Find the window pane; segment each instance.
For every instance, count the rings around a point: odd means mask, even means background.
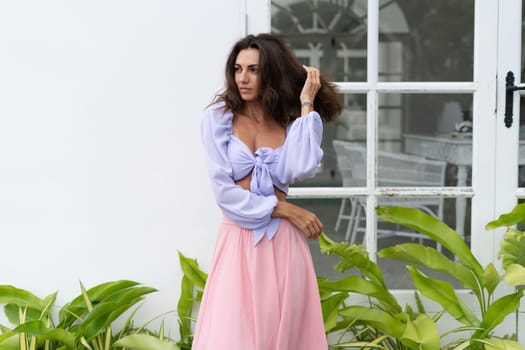
[[[348,162],[341,158],[342,154],[341,149],[342,144],[349,142],[359,144],[364,147],[366,144],[366,95],[362,94],[342,94],[343,108],[341,115],[335,121],[324,124],[323,140],[322,145],[324,156],[321,165],[315,177],[295,184],[294,187],[333,187],[344,186],[348,187],[365,186],[365,184],[348,183],[344,183],[344,175],[348,176]],[[360,169],[365,171],[365,168]]]
[[[296,55],[302,63],[320,68],[323,73],[328,74],[331,80],[338,81],[366,81],[366,56],[367,28],[366,24],[367,14],[367,0],[341,1],[319,0],[315,1],[303,0],[273,0],[271,23],[273,32],[283,35],[289,40]]]
[[[435,0],[418,1],[402,0],[381,0],[379,12],[379,81],[473,81],[474,0],[449,1]]]
[[[413,186],[417,187],[440,186],[467,186],[471,184],[470,171],[472,160],[472,127],[471,116],[472,94],[379,94],[378,135],[378,150],[377,177],[379,186]],[[439,172],[446,166],[445,177],[441,177]],[[396,169],[403,170],[405,173],[396,172]],[[396,177],[399,181],[395,184]]]

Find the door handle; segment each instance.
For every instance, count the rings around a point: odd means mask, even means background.
[[[521,90],[525,90],[525,84],[514,85],[515,79],[513,71],[509,71],[506,76],[506,88],[505,111],[505,115],[504,122],[506,127],[509,128],[511,127],[513,120],[513,109],[514,91]]]

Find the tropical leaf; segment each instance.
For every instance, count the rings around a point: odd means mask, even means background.
[[[117,281],[113,281],[100,284],[90,289],[86,292],[91,304],[96,304],[105,299],[117,291],[139,285],[138,282],[127,280],[119,280]],[[62,328],[70,325],[77,320],[83,315],[88,312],[85,302],[84,296],[82,293],[69,303],[62,307],[59,312],[59,321]]]
[[[31,292],[8,285],[0,285],[0,304],[13,304],[18,306],[24,308],[32,309],[41,311],[45,309],[47,304],[44,301],[33,294]]]
[[[120,347],[131,348],[135,350],[180,350],[173,342],[167,341],[162,340],[156,337],[149,335],[141,334],[139,335],[130,335],[123,338],[117,341],[114,345],[114,347]]]
[[[406,329],[400,340],[404,343],[411,344],[414,348],[424,350],[434,350],[439,348],[440,342],[440,335],[436,324],[428,315],[421,314],[413,321],[408,320]]]
[[[523,346],[519,343],[511,340],[503,339],[489,339],[487,340],[476,340],[479,342],[483,343],[485,348],[485,350],[524,350]]]
[[[207,278],[207,274],[202,271],[199,267],[197,261],[194,259],[186,258],[179,250],[178,254],[179,254],[180,265],[182,270],[184,274],[193,284],[201,289],[204,289]]]
[[[521,203],[516,205],[510,213],[503,214],[497,219],[488,223],[486,226],[486,230],[493,230],[499,227],[505,226],[507,227],[512,226],[518,223],[525,223],[525,203]]]
[[[525,232],[513,228],[509,228],[505,233],[503,239],[500,246],[500,250],[498,256],[501,259],[504,270],[509,264],[517,264],[525,266]]]
[[[454,254],[457,258],[470,268],[475,275],[477,279],[481,281],[483,277],[483,269],[479,262],[472,253],[470,249],[459,234],[448,226],[442,221],[418,209],[413,208],[395,207],[385,207],[381,206],[375,210],[382,219],[405,226],[423,234],[431,238]]]
[[[518,289],[515,293],[503,296],[492,303],[491,304],[484,315],[480,327],[483,329],[476,331],[472,337],[474,339],[481,339],[489,335],[490,332],[504,320],[506,316],[518,309],[520,305],[520,300],[523,295],[523,291]]]
[[[410,243],[405,243],[383,249],[377,253],[379,258],[388,258],[406,262],[407,263],[424,267],[440,272],[455,279],[465,288],[473,290],[476,295],[481,299],[482,295],[479,283],[476,279],[471,270],[464,265],[451,260],[434,248],[425,246],[420,244]]]
[[[322,313],[326,333],[329,332],[336,327],[338,319],[339,311],[341,304],[345,301],[349,293],[342,292],[334,294],[321,302]]]
[[[484,272],[483,285],[486,289],[488,291],[489,295],[492,295],[502,279],[498,272],[492,263],[489,263],[485,269]]]
[[[472,310],[461,300],[455,292],[454,288],[450,283],[429,278],[415,267],[413,266],[408,266],[407,268],[417,289],[428,298],[437,302],[452,316],[457,320],[462,323],[469,326],[479,326],[480,322],[476,317]]]
[[[512,265],[508,265],[505,274],[503,278],[509,285],[514,286],[518,286],[525,285],[525,269],[522,265],[514,264],[510,264]]]
[[[191,322],[190,317],[192,316],[193,302],[194,304],[193,295],[193,285],[189,279],[184,275],[181,282],[181,294],[178,302],[177,309],[178,314],[179,318],[179,331],[181,340],[191,335]]]
[[[322,233],[319,238],[319,242],[321,253],[331,255],[337,255],[342,259],[335,265],[334,269],[342,273],[351,268],[355,268],[374,283],[381,285],[386,289],[387,287],[380,269],[378,265],[369,259],[368,253],[364,249],[363,245],[355,245],[349,246],[347,241],[337,243],[332,240],[326,235]]]
[[[386,312],[380,310],[362,306],[350,306],[340,310],[341,315],[349,318],[357,324],[364,324],[369,325],[385,333],[398,339],[400,339],[404,333],[406,325]]]
[[[365,280],[357,276],[348,276],[344,278],[336,281],[320,281],[320,288],[332,291],[342,291],[358,293],[372,297],[378,300],[384,307],[390,309],[391,314],[395,314],[401,312],[401,306],[398,304],[396,299],[386,288],[371,281]]]

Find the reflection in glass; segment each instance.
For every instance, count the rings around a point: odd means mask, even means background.
[[[381,0],[379,14],[379,81],[473,81],[474,0],[451,1],[433,0],[410,1],[406,0]]]
[[[379,39],[378,46],[379,54],[378,69],[380,81],[473,81],[474,0],[451,1],[433,0],[379,0]],[[341,1],[325,0],[272,0],[272,32],[280,34],[288,38],[298,58],[304,63],[318,67],[334,81],[347,82],[367,81],[367,32],[368,12],[366,0]]]
[[[367,7],[366,0],[348,1],[314,0],[273,0],[271,4],[272,10],[271,24],[273,33],[281,34],[289,40],[296,55],[302,63],[320,68],[323,73],[328,74],[330,79],[334,81],[366,81],[366,54],[367,32],[366,22],[367,14]]]
[[[472,128],[471,116],[472,94],[379,94],[378,134],[378,186],[413,186],[418,187],[439,186],[469,186],[471,182],[469,173],[472,162]],[[407,169],[404,174],[397,172],[399,178],[405,178],[405,182],[393,183],[388,183],[387,178],[395,174],[397,170],[406,168],[418,169],[419,175],[412,176]],[[445,169],[445,177],[440,173]]]
[[[351,217],[347,216],[352,212],[351,207],[347,207],[348,211],[342,217],[340,212],[341,204],[341,199],[295,199],[290,201],[315,213],[324,225],[323,229],[325,234],[335,241],[340,242],[353,239],[354,244],[364,244],[364,237],[366,225],[364,211]],[[435,242],[405,227],[378,220],[378,239],[377,244],[378,250],[398,244],[415,242],[422,243],[430,247],[441,250],[447,256],[452,257],[450,253],[441,247],[437,246]],[[386,259],[379,259],[378,263],[383,273],[388,287],[394,289],[407,289],[413,286],[411,280],[404,263],[400,263]],[[333,265],[339,260],[334,257],[321,254],[318,241],[308,240],[317,275],[324,276],[334,279],[341,278],[341,274],[333,269]],[[455,198],[443,199],[443,221],[454,228]],[[364,197],[354,197],[352,204],[360,207],[364,202]],[[354,237],[347,238],[348,226],[355,226],[355,232],[351,231]],[[378,198],[379,204],[388,205],[389,198]],[[466,234],[465,238],[466,242],[470,243],[470,235]],[[407,201],[414,201],[416,198],[406,198]],[[352,274],[356,271],[349,270],[347,274]],[[437,202],[440,198],[432,198]],[[467,227],[467,233],[471,229]]]

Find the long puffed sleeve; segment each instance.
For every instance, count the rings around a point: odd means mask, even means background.
[[[242,227],[249,229],[255,229],[267,226],[271,220],[271,215],[277,203],[277,199],[275,195],[266,196],[258,195],[244,189],[235,183],[232,176],[232,167],[227,155],[227,148],[230,141],[233,113],[224,110],[223,104],[215,104],[207,109],[203,118],[201,128],[203,144],[207,155],[208,170],[214,195],[219,206],[225,215]]]
[[[297,119],[288,127],[286,139],[276,171],[275,175],[282,184],[288,185],[314,176],[323,156],[323,151],[321,147],[323,128],[322,122],[318,113],[314,111]]]

